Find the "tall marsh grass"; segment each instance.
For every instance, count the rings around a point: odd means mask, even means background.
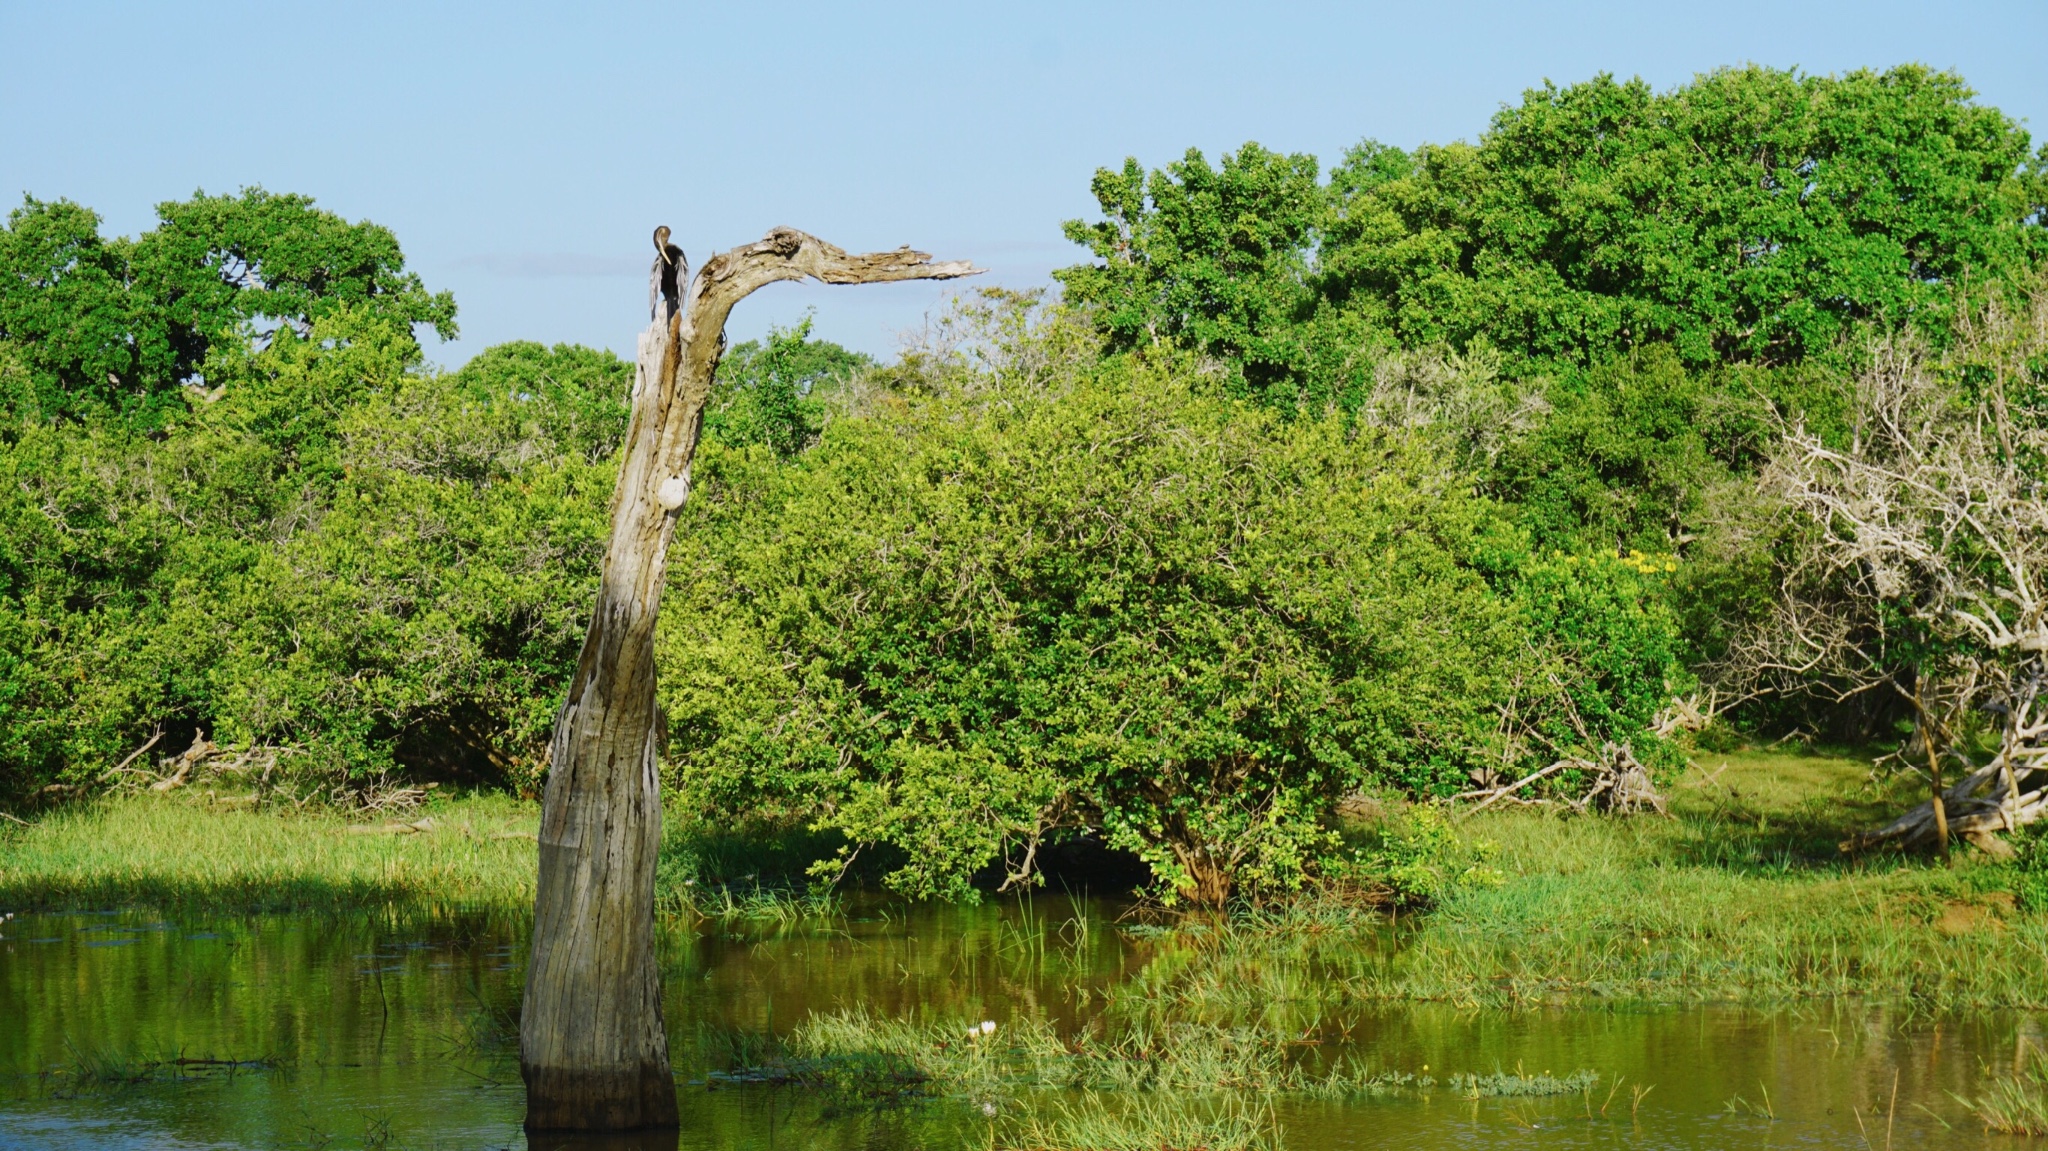
[[[1164,1097],[1158,1096],[1118,1097],[1085,1091],[1072,1099],[1062,1098],[1012,1124],[1000,1141],[1006,1151],[1280,1151],[1283,1134],[1269,1101],[1227,1096]]]
[[[2020,871],[1971,852],[1948,868],[1924,857],[1843,857],[1835,843],[1894,808],[1901,799],[1869,781],[1867,764],[1844,756],[1752,754],[1719,758],[1673,788],[1673,818],[1568,817],[1539,810],[1490,812],[1459,825],[1459,834],[1490,842],[1500,882],[1450,888],[1423,914],[1366,917],[1326,901],[1234,916],[1225,925],[1195,921],[1153,930],[1154,959],[1113,993],[1125,1011],[1304,1023],[1365,1002],[1437,1001],[1481,1008],[1620,1002],[1782,1002],[1860,996],[1929,1010],[2048,1007],[2048,914],[2013,898]]]
[[[857,1009],[812,1014],[781,1042],[758,1036],[725,1044],[736,1065],[717,1077],[727,1082],[793,1082],[870,1098],[939,1095],[986,1103],[1038,1091],[1105,1092],[1120,1095],[1289,1095],[1326,1101],[1426,1092],[1438,1086],[1436,1078],[1368,1067],[1355,1056],[1324,1059],[1318,1042],[1291,1030],[1179,1020],[1119,1019],[1112,1014],[1098,1017],[1081,1033],[1064,1038],[1044,1019],[1022,1015],[1007,1021],[892,1018]],[[1600,1077],[1586,1070],[1560,1079],[1498,1072],[1455,1076],[1444,1082],[1466,1097],[1557,1094],[1581,1091]]]
[[[1988,1130],[2009,1135],[2048,1136],[2048,1055],[2035,1050],[2025,1065],[2013,1074],[1994,1078],[1981,1096],[1968,1101]]]

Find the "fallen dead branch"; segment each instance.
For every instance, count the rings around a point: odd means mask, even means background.
[[[129,768],[129,765],[149,751],[162,739],[163,732],[160,728],[144,743],[107,772],[101,776],[101,781],[106,782]]]
[[[186,751],[170,762],[171,772],[149,785],[149,791],[161,793],[183,786],[189,779],[194,768],[204,763],[220,749],[205,738],[205,733],[202,728],[195,735],[193,743]]]
[[[1561,759],[1512,783],[1489,790],[1464,793],[1459,797],[1485,795],[1486,799],[1465,811],[1460,818],[1469,817],[1513,793],[1558,771],[1575,766],[1591,766],[1587,761],[1575,759]]]
[[[351,826],[347,829],[349,834],[394,834],[405,835],[431,832],[435,830],[437,824],[430,816],[413,822],[389,822],[379,825],[360,824]]]
[[[1561,802],[1581,813],[1591,809],[1628,814],[1646,811],[1668,814],[1666,802],[1655,788],[1649,771],[1636,757],[1629,743],[1604,743],[1597,759],[1568,756],[1513,782],[1499,787],[1464,793],[1457,798],[1486,797],[1458,816],[1465,819],[1504,799],[1522,803],[1513,794],[1558,772],[1573,769],[1585,772],[1590,780],[1585,791],[1576,798],[1565,797]]]
[[[2039,462],[2048,456],[2048,410],[2034,373],[2048,342],[2048,291],[2012,306],[2002,300],[1962,324],[1954,345],[1939,355],[1908,334],[1882,342],[1857,378],[1847,444],[1795,423],[1785,426],[1780,448],[1761,478],[1762,489],[1796,517],[1782,545],[1789,550],[1770,621],[1736,637],[1723,678],[1739,687],[1813,693],[1840,703],[1870,692],[1890,696],[1911,709],[1915,732],[1893,762],[1925,779],[1929,799],[1889,824],[1843,841],[1842,851],[1930,844],[1945,853],[1952,835],[1999,853],[1996,836],[2048,815],[2048,723],[2036,708],[2048,677],[2048,489]],[[1978,764],[1965,748],[1968,734],[1988,727],[1999,743],[1988,763]]]

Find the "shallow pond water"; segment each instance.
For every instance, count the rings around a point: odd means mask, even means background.
[[[525,921],[513,915],[399,912],[351,916],[164,917],[127,913],[21,915],[0,932],[0,1148],[524,1147],[521,1089],[509,1037],[522,975]],[[2013,1013],[1935,1018],[1860,1004],[1768,1011],[1721,1007],[1484,1011],[1423,1004],[1332,1012],[1326,1003],[1313,1020],[1320,1058],[1340,1053],[1382,1070],[1419,1074],[1597,1071],[1603,1081],[1592,1093],[1530,1098],[1469,1098],[1447,1087],[1333,1104],[1277,1096],[1270,1109],[1287,1149],[1445,1147],[1886,1147],[1927,1147],[2019,1146],[2023,1141],[1985,1134],[1962,1101],[2040,1041],[2042,1021]],[[841,1109],[807,1089],[719,1082],[739,1036],[785,1034],[813,1012],[863,1008],[875,1013],[1005,1022],[1032,1015],[1065,1032],[1085,1024],[1108,993],[1163,959],[1159,946],[1113,925],[1104,906],[1060,897],[959,908],[865,907],[819,926],[673,929],[664,934],[668,1020],[684,1120],[677,1142],[630,1140],[612,1146],[794,1151],[988,1146],[1006,1130],[975,1103],[943,1099],[897,1107]],[[1009,1108],[1059,1105],[1040,1097],[1007,1102]]]

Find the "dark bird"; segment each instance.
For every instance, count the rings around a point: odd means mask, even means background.
[[[657,258],[650,270],[650,317],[654,316],[659,302],[666,302],[671,315],[680,305],[680,287],[688,271],[687,257],[680,247],[670,242],[670,228],[664,224],[654,229],[653,238]]]

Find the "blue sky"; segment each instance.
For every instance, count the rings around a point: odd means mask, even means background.
[[[101,211],[110,233],[147,229],[158,201],[255,184],[313,195],[326,208],[393,227],[428,286],[456,292],[464,338],[428,351],[449,365],[504,339],[571,341],[628,351],[643,319],[649,231],[668,222],[695,261],[787,223],[852,249],[912,245],[991,268],[984,282],[1028,287],[1080,254],[1059,238],[1060,220],[1091,214],[1089,174],[1132,154],[1154,167],[1197,145],[1212,157],[1247,140],[1330,159],[1364,136],[1403,146],[1476,136],[1495,109],[1548,78],[1566,84],[1605,70],[1669,87],[1713,66],[1750,62],[1828,72],[1913,61],[1959,70],[1988,102],[2048,133],[2048,3],[1384,4],[579,4],[130,4],[0,1],[0,197],[68,197]],[[940,285],[806,286],[771,287],[740,306],[731,335],[742,340],[815,307],[819,334],[884,356],[955,288]]]

